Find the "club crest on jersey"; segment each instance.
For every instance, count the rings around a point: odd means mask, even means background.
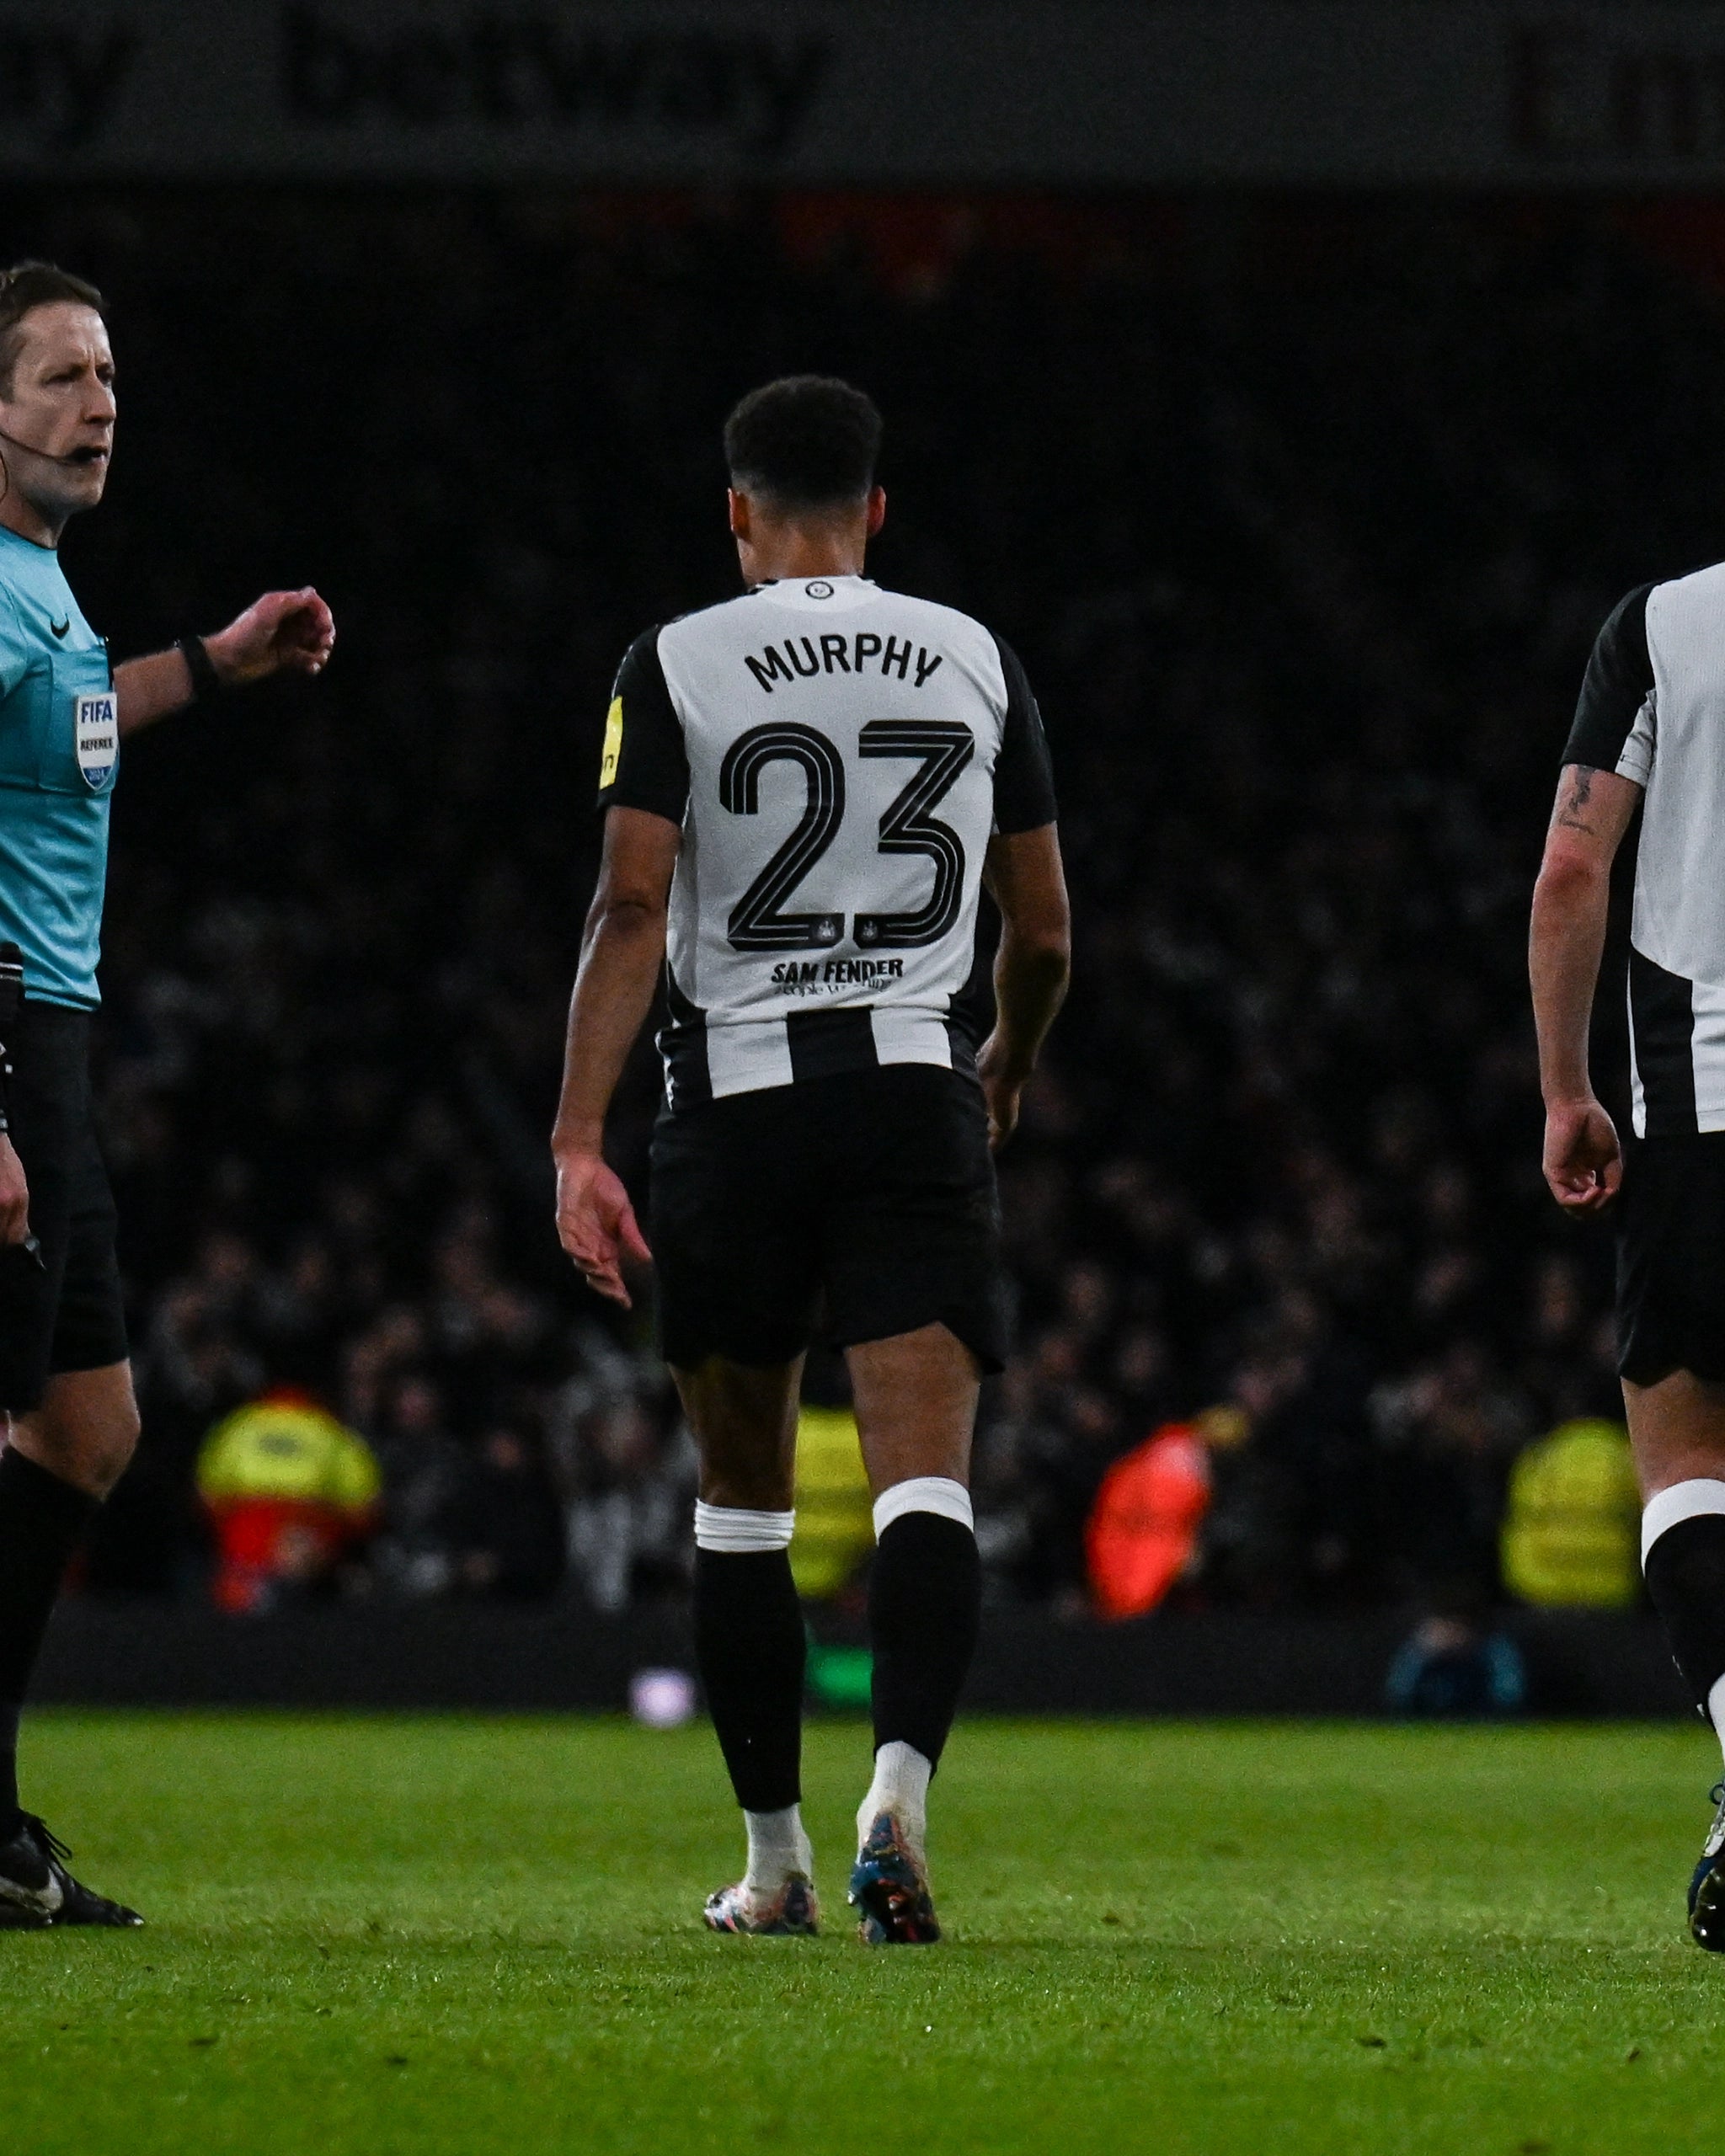
[[[119,744],[116,692],[112,688],[98,693],[78,695],[74,699],[75,743],[77,764],[83,778],[93,791],[103,788],[111,778],[117,761]]]
[[[804,588],[806,596],[812,600],[821,600],[830,599],[834,594],[834,585],[823,579],[818,579],[807,584]]]

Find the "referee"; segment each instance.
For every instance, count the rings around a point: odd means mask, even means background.
[[[330,611],[312,590],[268,594],[218,634],[115,667],[67,586],[56,549],[68,520],[103,499],[115,424],[115,372],[101,296],[88,283],[50,264],[26,261],[0,275],[0,1414],[8,1438],[0,1457],[0,1928],[137,1924],[136,1913],[86,1889],[67,1871],[63,1846],[18,1802],[18,1720],[47,1620],[73,1547],[130,1460],[138,1433],[115,1251],[114,1207],[93,1131],[88,1057],[104,884],[109,808],[122,739],[177,708],[282,670],[318,674],[334,640]]]
[[[601,1144],[607,1104],[663,969],[670,1021],[661,1037],[667,1091],[652,1153],[660,1340],[701,1453],[695,1589],[696,1641],[708,1703],[748,1833],[747,1875],[709,1898],[705,1921],[720,1932],[810,1933],[819,1923],[798,1784],[804,1631],[790,1569],[797,1406],[804,1354],[817,1328],[845,1350],[875,1512],[868,1625],[873,1654],[874,1777],[861,1807],[850,1895],[869,1944],[921,1944],[939,1938],[925,1865],[926,1802],[975,1642],[981,1585],[967,1476],[980,1376],[1000,1367],[1006,1349],[999,1208],[990,1147],[1005,1138],[1067,982],[1069,925],[1046,742],[1024,673],[1009,648],[971,617],[866,579],[863,554],[885,511],[874,473],[881,420],[870,400],[842,382],[792,376],[746,397],[726,425],[732,526],[747,594],[644,634],[625,657],[610,709],[601,770],[604,854],[571,1009],[564,1084],[554,1139],[562,1242],[598,1291],[627,1303],[619,1258],[649,1254]],[[995,1028],[979,1052],[963,1012],[984,882],[1001,910]]]
[[[1701,1714],[1725,1742],[1725,564],[1631,592],[1606,621],[1587,670],[1534,899],[1530,959],[1546,1114],[1544,1174],[1560,1206],[1581,1217],[1610,1208],[1616,1230],[1619,1371],[1643,1502],[1642,1545],[1647,1588]],[[1628,971],[1632,1134],[1625,1146],[1590,1084],[1588,1027],[1605,934],[1611,863],[1638,808],[1643,814],[1636,859]],[[1722,1802],[1690,1885],[1690,1930],[1703,1948],[1725,1952],[1725,1802]]]

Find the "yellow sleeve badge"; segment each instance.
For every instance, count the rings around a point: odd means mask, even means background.
[[[613,698],[609,707],[603,743],[600,787],[603,790],[611,786],[617,779],[622,739],[623,703],[622,696]]]

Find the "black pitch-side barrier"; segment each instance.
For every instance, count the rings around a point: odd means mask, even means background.
[[[243,1620],[187,1606],[72,1598],[62,1603],[51,1625],[34,1694],[42,1703],[168,1707],[264,1706],[383,1710],[622,1710],[633,1676],[645,1667],[693,1668],[686,1611],[664,1604],[606,1618],[570,1601],[523,1608],[467,1604],[307,1607]],[[965,1704],[969,1712],[1064,1715],[1383,1716],[1388,1666],[1412,1626],[1407,1615],[1343,1619],[1242,1612],[1164,1613],[1124,1625],[1061,1620],[1034,1609],[990,1609]],[[1542,1716],[1670,1717],[1690,1711],[1656,1624],[1643,1617],[1524,1613],[1504,1620],[1527,1667],[1527,1712]],[[820,1612],[812,1624],[816,1639],[855,1673],[857,1631]],[[856,1696],[855,1681],[834,1688],[832,1697]]]

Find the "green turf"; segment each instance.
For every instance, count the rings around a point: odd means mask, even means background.
[[[843,1921],[843,1853],[867,1746],[854,1724],[812,1733],[808,1784],[830,1924],[820,1941],[715,1940],[694,1924],[702,1892],[735,1871],[737,1836],[705,1729],[662,1737],[610,1722],[61,1715],[37,1719],[26,1746],[30,1795],[77,1845],[83,1874],[146,1908],[143,1933],[0,1935],[0,2145],[8,2154],[367,2156],[709,2150],[1257,2152],[1666,2152],[1712,2147],[1725,2089],[1725,1963],[1693,1950],[1681,1930],[1680,1892],[1705,1821],[1710,1747],[1682,1728],[1440,1731],[1312,1726],[978,1724],[960,1731],[937,1789],[936,1885],[950,1941],[935,1951],[865,1951]]]

